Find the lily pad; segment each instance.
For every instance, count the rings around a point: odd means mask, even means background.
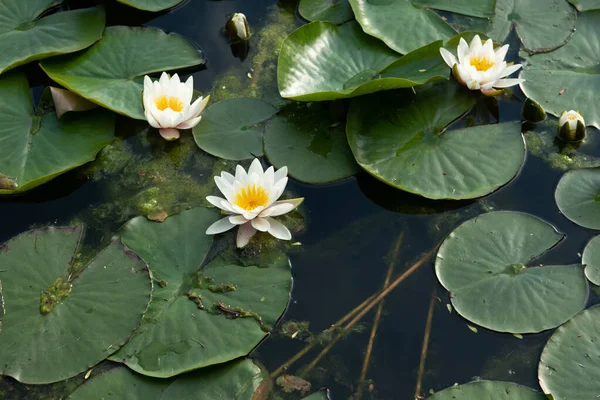
[[[571,4],[577,8],[577,10],[581,12],[586,11],[600,9],[600,1],[598,0],[568,0]]]
[[[525,67],[520,77],[526,80],[521,87],[526,96],[535,100],[543,106],[546,111],[558,117],[565,110],[579,110],[585,118],[586,124],[600,128],[600,111],[596,105],[600,103],[600,37],[600,10],[581,13],[578,18],[577,25],[577,31],[566,45],[550,53],[530,55],[522,54],[525,60]]]
[[[78,113],[69,113],[59,120],[52,108],[51,96],[48,90],[34,113],[30,90],[25,74],[14,72],[0,76],[0,144],[0,194],[22,193],[44,183],[69,170],[95,159],[96,154],[113,140],[114,124],[115,119],[114,115],[104,110],[97,110]]]
[[[514,27],[523,45],[530,53],[545,52],[550,52],[567,43],[573,34],[577,17],[577,13],[566,0],[497,0],[495,14],[492,24],[492,29],[488,35],[498,42],[504,42]],[[579,23],[576,29],[579,30]]]
[[[439,392],[428,398],[430,400],[527,400],[548,400],[544,394],[527,387],[510,382],[492,381],[481,380],[453,386]]]
[[[264,265],[242,260],[233,260],[222,254],[199,270],[212,243],[212,237],[203,233],[219,217],[214,211],[204,208],[196,208],[168,218],[164,223],[154,223],[142,217],[133,219],[124,227],[121,235],[124,243],[135,251],[149,263],[156,283],[152,301],[140,327],[125,346],[112,356],[110,360],[123,362],[137,372],[154,377],[169,377],[191,370],[228,361],[248,354],[266,335],[286,308],[291,288],[291,273],[288,258],[281,253],[271,254]]]
[[[600,366],[600,306],[594,306],[578,314],[555,331],[548,341],[542,352],[538,369],[538,378],[543,391],[555,400],[595,399],[600,391],[600,382],[597,377]]]
[[[272,119],[266,126],[264,140],[264,148],[269,162],[277,168],[288,166],[289,175],[300,181],[314,184],[331,182],[352,176],[360,170],[354,159],[345,135],[345,123],[330,120],[330,103],[315,103],[308,106],[302,102],[286,107],[281,114]]]
[[[50,228],[25,232],[0,246],[0,269],[2,278],[0,296],[3,311],[0,334],[0,374],[11,376],[24,383],[37,384],[60,381],[76,375],[104,359],[119,348],[129,337],[139,324],[150,300],[152,285],[146,264],[119,241],[114,241],[105,249],[100,252],[81,271],[78,260],[83,232],[82,225],[71,228]]]
[[[330,400],[329,393],[327,389],[323,389],[306,397],[302,400]]]
[[[41,17],[47,10],[61,3],[63,0],[3,0],[0,4],[0,57],[0,74],[14,67],[38,60],[57,55],[70,53],[85,49],[101,38],[105,23],[105,14],[103,8],[97,7],[57,13]]]
[[[362,27],[365,33],[380,39],[392,49],[402,54],[406,54],[416,49],[438,40],[447,40],[456,35],[456,31],[433,11],[415,6],[409,0],[349,0],[356,18]]]
[[[491,212],[474,218],[462,224],[445,239],[438,252],[435,265],[436,273],[440,282],[451,294],[452,305],[459,314],[471,322],[495,331],[515,333],[534,333],[557,327],[582,310],[586,303],[588,295],[588,285],[581,265],[525,266],[558,243],[565,236],[548,223],[531,215],[514,212]]]
[[[585,266],[585,273],[587,278],[593,283],[600,286],[600,236],[595,236],[586,246],[582,258],[582,262]]]
[[[217,157],[232,160],[240,160],[263,156],[263,137],[264,127],[261,123],[270,118],[279,110],[268,103],[258,99],[246,98],[237,98],[223,101],[213,104],[203,113],[201,122],[193,130],[193,135],[198,146],[208,153]]]
[[[185,0],[118,0],[119,2],[138,9],[148,11],[155,12],[165,10],[173,7],[183,2]]]
[[[107,27],[101,40],[88,49],[75,55],[43,61],[41,66],[51,79],[77,94],[103,107],[132,118],[145,120],[142,102],[143,80],[144,75],[199,65],[205,62],[199,50],[182,37],[175,34],[168,34],[156,28],[113,26]]]
[[[242,360],[215,367],[207,368],[181,376],[176,379],[152,379],[135,373],[126,368],[114,368],[93,379],[81,386],[69,396],[67,400],[98,400],[112,398],[131,400],[213,400],[217,399],[246,400],[252,400],[254,393],[262,381],[268,377],[264,371],[250,360]]]
[[[496,0],[480,0],[476,1],[468,0],[412,0],[412,3],[423,7],[427,7],[450,12],[474,17],[485,18],[493,17],[495,13]]]
[[[352,20],[354,16],[353,12],[348,0],[300,0],[298,11],[303,18],[309,21],[315,21],[319,20],[324,21],[329,21],[336,24],[340,24]]]
[[[353,100],[348,113],[347,132],[348,141],[358,164],[370,174],[391,186],[432,199],[469,199],[483,196],[492,192],[510,181],[519,171],[525,156],[525,145],[521,134],[520,123],[516,122],[488,125],[445,131],[446,126],[469,110],[476,103],[476,97],[466,89],[451,81],[415,93],[407,91],[385,92]]]
[[[278,86],[282,97],[305,101],[331,100],[358,96],[383,90],[412,87],[431,81],[448,78],[449,70],[439,54],[439,48],[443,45],[442,41],[431,43],[403,57],[391,50],[379,41],[365,34],[357,23],[353,21],[340,26],[327,22],[314,22],[303,26],[285,38],[279,57],[278,72]]]
[[[562,214],[570,220],[577,224],[590,229],[600,229],[600,168],[588,168],[569,171],[563,175],[557,186],[555,194],[555,199],[558,207]]]

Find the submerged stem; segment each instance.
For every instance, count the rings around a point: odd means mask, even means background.
[[[419,366],[418,375],[414,398],[417,399],[421,392],[422,388],[422,381],[424,376],[425,366],[428,351],[430,332],[431,334],[432,320],[436,298],[435,294],[436,290],[435,285],[432,293],[428,311],[424,335]]]

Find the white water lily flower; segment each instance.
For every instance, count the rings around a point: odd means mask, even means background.
[[[501,93],[502,89],[516,85],[524,81],[523,79],[504,79],[521,68],[522,64],[515,64],[509,65],[504,60],[509,48],[508,44],[494,50],[492,40],[488,39],[483,45],[479,35],[475,35],[469,46],[462,37],[460,40],[457,51],[458,60],[451,52],[443,48],[439,48],[442,57],[446,63],[452,70],[454,76],[460,83],[465,85],[471,90],[481,90],[482,93],[489,96],[493,96]]]
[[[179,129],[190,129],[197,125],[201,119],[200,115],[208,103],[210,96],[198,98],[194,103],[190,104],[193,96],[193,77],[189,77],[185,83],[180,82],[179,76],[175,73],[170,79],[167,73],[163,72],[159,81],[152,81],[148,75],[144,77],[143,103],[145,111],[145,115],[148,122],[152,127],[159,129],[160,135],[167,140],[174,140],[180,138]]]
[[[562,112],[559,118],[558,127],[560,137],[565,140],[574,142],[578,142],[584,139],[586,135],[586,131],[585,122],[583,116],[579,112],[574,110],[564,111]]]
[[[264,172],[259,160],[255,158],[247,172],[242,166],[237,165],[235,177],[227,172],[222,172],[220,176],[214,177],[217,186],[226,199],[216,196],[206,196],[207,201],[230,215],[214,223],[205,232],[210,235],[225,232],[239,225],[236,243],[239,248],[243,247],[248,244],[252,236],[258,231],[267,232],[278,239],[291,240],[291,232],[282,224],[273,218],[290,212],[300,205],[304,199],[302,198],[278,201],[288,183],[287,172],[287,166],[275,171],[272,165]]]

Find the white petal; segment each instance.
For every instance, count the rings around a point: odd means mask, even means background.
[[[295,208],[293,204],[287,203],[283,203],[281,204],[274,204],[262,211],[259,215],[259,217],[264,217],[277,216],[282,215],[288,213],[294,209]]]
[[[469,74],[467,69],[461,64],[459,64],[457,65],[457,69],[459,76],[460,80],[462,80],[463,84],[471,80],[470,74]]]
[[[506,68],[502,70],[499,76],[499,78],[503,78],[510,75],[515,72],[519,70],[522,66],[521,64],[514,64],[514,65],[506,67]]]
[[[575,120],[569,120],[567,121],[569,125],[569,130],[574,131],[576,131],[577,125],[577,119],[573,119]]]
[[[179,139],[180,135],[179,131],[177,129],[171,128],[160,128],[159,131],[160,134],[165,140],[170,141]]]
[[[270,218],[266,218],[269,222],[270,226],[268,232],[273,236],[279,239],[284,240],[290,240],[292,236],[289,230],[282,224],[278,221],[274,219],[269,217]]]
[[[505,88],[517,85],[526,80],[523,79],[501,79],[497,81],[492,85],[496,88]]]
[[[263,176],[263,186],[266,190],[270,191],[274,183],[274,167],[270,166],[265,172]]]
[[[263,175],[264,172],[262,166],[260,162],[256,157],[251,164],[248,171],[248,175],[254,174],[258,174],[259,178]]]
[[[235,181],[240,183],[243,187],[249,184],[249,180],[248,175],[246,171],[241,165],[237,165],[236,168]]]
[[[569,113],[572,111],[566,112],[568,111],[565,111],[560,115],[558,123],[559,127],[562,127],[569,119]]]
[[[479,35],[475,35],[472,40],[470,44],[470,53],[478,53],[482,47],[482,43],[480,38]]]
[[[177,127],[179,129],[190,129],[195,127],[200,121],[202,117],[200,116],[196,118],[192,118],[179,124]]]
[[[227,205],[228,202],[224,199],[220,197],[216,196],[207,196],[206,199],[208,202],[220,209],[230,212],[232,212],[232,211],[231,207]]]
[[[286,177],[276,182],[272,189],[270,195],[269,193],[270,200],[269,198],[271,204],[272,203],[277,200],[278,200],[284,191],[288,181],[288,177]]]
[[[167,73],[165,72],[163,72],[160,77],[159,82],[162,87],[165,87],[169,82],[169,77]]]
[[[478,81],[474,80],[467,82],[467,87],[471,90],[478,90],[480,89],[480,85]]]
[[[463,63],[466,61],[464,61],[469,51],[469,47],[466,41],[461,37],[459,41],[459,44],[457,50],[457,54],[459,63]]]
[[[174,86],[180,84],[180,79],[177,73],[176,73],[171,77],[170,82],[170,84]]]
[[[439,49],[441,55],[446,64],[451,68],[457,63],[456,57],[450,52],[444,48],[443,47]]]
[[[252,227],[260,231],[264,232],[268,231],[270,227],[270,223],[269,222],[266,218],[262,218],[259,217],[255,218],[251,221]]]
[[[198,117],[203,111],[206,107],[208,103],[210,100],[210,96],[208,96],[204,98],[201,97],[197,99],[196,100],[193,104],[191,104],[189,111],[189,116],[187,117],[193,118]]]
[[[154,128],[161,128],[160,124],[158,123],[150,112],[146,111],[145,112],[145,116],[150,126],[151,126]]]
[[[184,85],[185,89],[185,96],[183,99],[186,104],[190,104],[193,97],[193,92],[194,88],[193,81],[193,76],[190,76],[187,80]]]
[[[496,63],[500,63],[504,60],[510,45],[506,44],[495,51],[495,61]]]
[[[241,215],[234,215],[236,216],[231,216],[230,215],[229,220],[232,224],[239,225],[249,222],[248,220]]]
[[[274,172],[274,183],[276,183],[280,180],[286,177],[287,177],[288,170],[286,166],[283,167],[278,170]]]
[[[214,180],[218,188],[225,197],[230,203],[233,203],[235,196],[233,187],[223,178],[219,176],[214,176]]]
[[[206,234],[212,235],[214,234],[218,234],[229,230],[236,226],[229,221],[229,217],[226,217],[220,220],[219,220],[214,223],[207,229]]]
[[[492,61],[495,60],[495,53],[493,47],[493,43],[492,39],[488,39],[484,44],[482,49],[484,57],[487,59]]]
[[[228,183],[232,186],[235,179],[233,175],[225,171],[222,171],[221,173],[221,177]]]
[[[257,232],[251,225],[251,223],[247,223],[239,226],[236,240],[236,244],[238,248],[242,248],[246,246],[249,242],[252,237]]]

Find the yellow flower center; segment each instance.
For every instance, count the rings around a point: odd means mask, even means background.
[[[162,95],[155,99],[155,104],[157,108],[161,111],[165,110],[166,108],[170,108],[176,112],[181,112],[184,108],[184,104],[179,98],[171,96]]]
[[[576,114],[572,113],[573,114],[568,114],[568,119],[571,120],[576,120],[577,118]]]
[[[495,65],[495,62],[485,57],[471,57],[470,60],[470,65],[475,67],[478,71],[486,71]]]
[[[260,206],[266,206],[268,202],[268,195],[267,191],[263,188],[254,184],[250,184],[235,194],[235,203],[240,207],[245,210],[250,211]]]

